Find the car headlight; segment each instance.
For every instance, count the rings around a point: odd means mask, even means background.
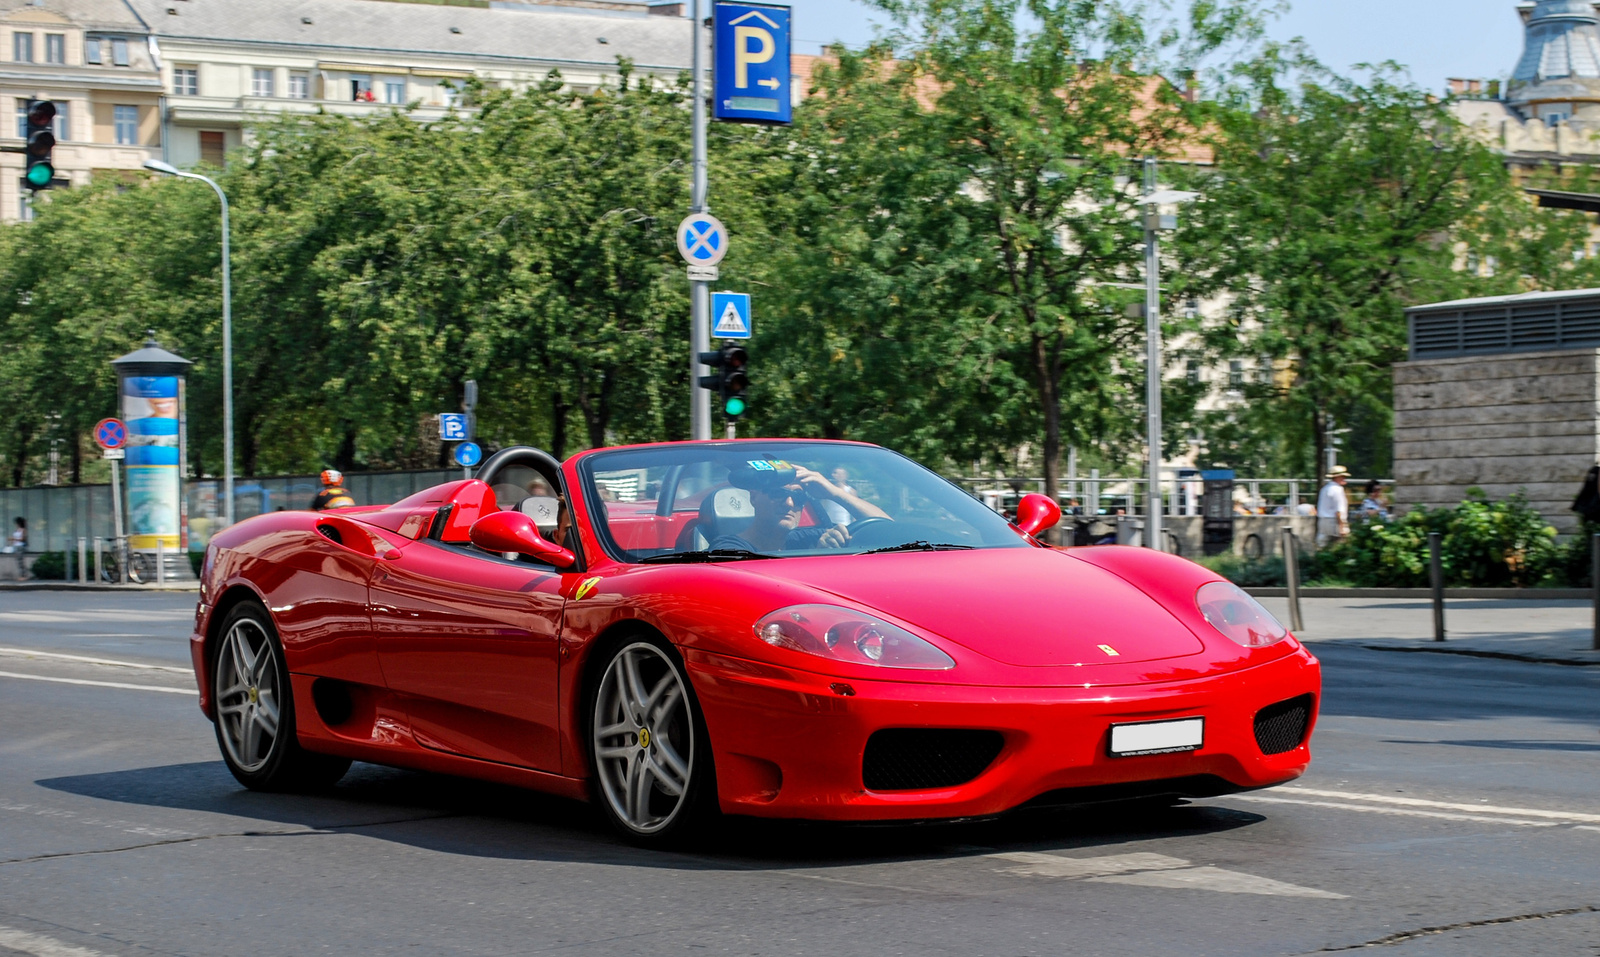
[[[955,666],[954,660],[934,645],[902,628],[855,609],[827,604],[803,604],[782,608],[763,616],[755,625],[756,636],[770,645],[854,664],[918,670],[945,670]]]
[[[1232,582],[1216,581],[1199,587],[1195,596],[1199,611],[1218,632],[1239,645],[1250,648],[1268,647],[1288,637],[1288,631],[1256,600]]]

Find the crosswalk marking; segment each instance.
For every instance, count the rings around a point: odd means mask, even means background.
[[[1083,858],[1036,852],[1001,852],[987,855],[988,859],[1008,865],[997,869],[1001,873],[1026,878],[1062,879],[1172,889],[1189,889],[1219,892],[1326,899],[1344,899],[1346,895],[1297,885],[1208,865],[1195,865],[1187,860],[1149,852],[1139,852]]]

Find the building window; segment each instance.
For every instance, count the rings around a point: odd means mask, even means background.
[[[253,69],[252,74],[251,96],[269,98],[275,96],[274,85],[274,74],[272,69]]]
[[[46,34],[46,62],[52,64],[65,64],[65,34]]]
[[[1200,362],[1196,359],[1188,359],[1186,363],[1186,378],[1188,383],[1197,385],[1200,381]]]
[[[372,89],[371,76],[352,75],[350,81],[352,101],[361,102],[371,102],[375,99]]]
[[[120,145],[138,145],[138,107],[130,105],[117,105],[113,107],[115,144]]]
[[[193,66],[188,67],[175,67],[173,73],[173,93],[177,95],[198,96],[198,68]]]
[[[19,138],[25,139],[27,135],[27,101],[19,96],[15,101],[16,103],[16,118],[17,122],[16,127],[17,131],[16,136]]]
[[[401,104],[405,102],[405,86],[404,81],[387,81],[384,85],[384,102],[388,104]]]
[[[19,180],[19,219],[25,222],[32,221],[34,217],[34,210],[32,202],[32,193],[25,180]]]
[[[1244,384],[1244,372],[1242,360],[1230,360],[1229,365],[1229,376],[1228,381],[1230,390],[1238,391]]]
[[[103,60],[102,53],[102,41],[98,38],[86,38],[85,47],[85,61],[89,64],[97,65],[102,64]]]
[[[127,39],[118,37],[111,39],[112,53],[112,61],[115,66],[125,67],[130,65],[128,43]]]
[[[1274,369],[1272,357],[1267,355],[1263,355],[1258,358],[1257,369],[1257,380],[1259,385],[1271,385],[1272,379]]]
[[[218,131],[201,131],[199,134],[201,161],[206,164],[217,167],[225,166],[225,133]]]
[[[288,98],[297,99],[309,99],[309,75],[305,73],[290,73],[289,78]]]
[[[15,62],[32,63],[34,58],[33,49],[34,38],[32,33],[17,32],[13,34],[14,40],[13,59]]]

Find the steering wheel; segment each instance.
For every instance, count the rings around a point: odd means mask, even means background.
[[[501,450],[490,457],[477,469],[476,478],[493,487],[499,474],[516,465],[522,465],[534,469],[553,481],[552,488],[559,491],[562,487],[560,463],[549,453],[536,448],[524,446],[513,446]]]
[[[883,535],[882,531],[890,531],[883,526],[894,524],[893,520],[888,518],[874,516],[857,520],[847,526],[852,545],[863,545],[867,547],[876,547],[881,543],[874,541],[875,536],[887,539],[890,535]],[[881,530],[877,536],[872,535],[875,528]],[[863,543],[861,539],[864,533],[869,541]]]

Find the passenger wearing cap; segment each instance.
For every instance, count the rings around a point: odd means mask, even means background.
[[[851,536],[846,524],[800,526],[806,504],[812,499],[838,503],[856,520],[871,518],[891,519],[881,508],[834,484],[818,472],[799,466],[791,468],[760,469],[749,467],[734,469],[728,479],[734,486],[749,490],[754,519],[739,535],[721,535],[709,545],[711,549],[747,550],[761,553],[824,548],[841,548],[849,543]]]
[[[1319,549],[1349,535],[1349,506],[1345,486],[1351,476],[1347,467],[1335,465],[1328,473],[1328,481],[1319,492],[1317,506],[1317,530],[1316,541]]]
[[[342,473],[334,469],[328,469],[319,474],[323,487],[314,499],[311,505],[312,510],[320,511],[330,509],[354,506],[355,502],[350,492],[342,486]]]

